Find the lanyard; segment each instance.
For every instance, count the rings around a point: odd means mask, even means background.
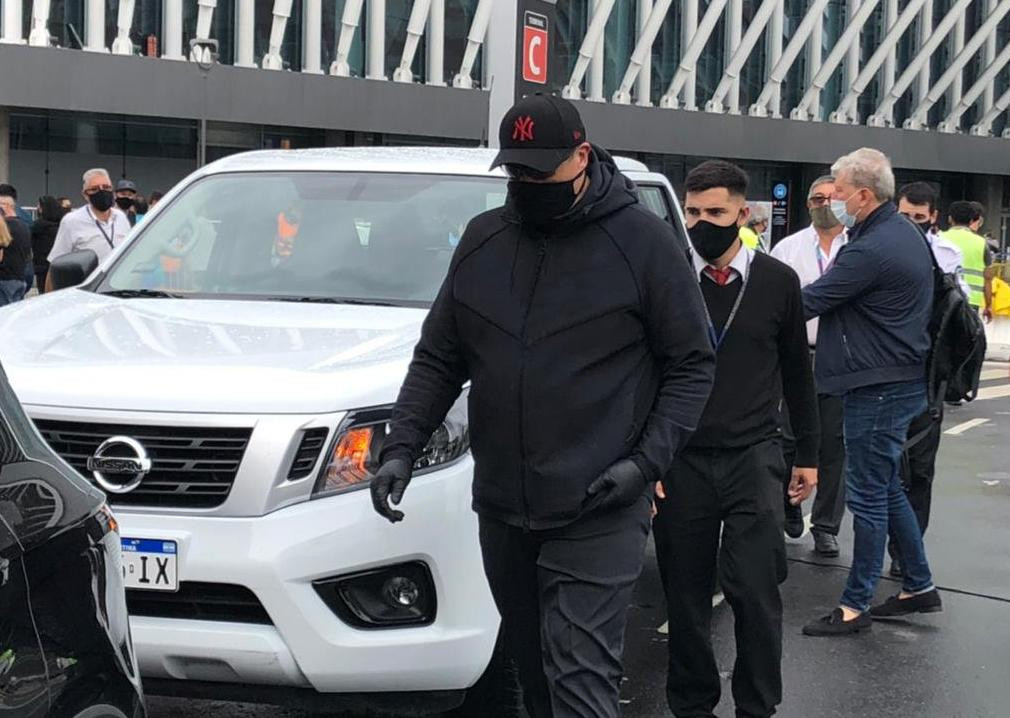
[[[89,216],[91,216],[96,226],[100,231],[103,237],[109,245],[111,249],[115,249],[113,240],[105,230],[97,218],[88,210]],[[115,215],[112,215],[111,220],[111,228],[112,236],[114,239],[115,233]]]
[[[833,266],[833,261],[829,261],[825,266],[824,259],[826,259],[818,241],[815,245],[815,249],[820,275],[822,276]]]
[[[742,302],[750,277],[750,271],[753,255],[748,257],[746,270],[741,277],[741,287],[730,313],[725,323],[721,332],[717,332],[706,301],[702,302],[709,329],[709,337],[713,347],[718,352],[737,314]]]

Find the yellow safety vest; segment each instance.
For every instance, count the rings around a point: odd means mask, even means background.
[[[754,230],[747,226],[742,226],[739,232],[739,236],[744,246],[750,249],[757,249],[760,243],[759,236]]]
[[[972,305],[979,307],[984,306],[984,272],[986,268],[985,259],[986,242],[982,237],[963,227],[954,227],[941,234],[942,236],[956,245],[962,251],[962,267],[965,280],[971,290],[969,300]]]

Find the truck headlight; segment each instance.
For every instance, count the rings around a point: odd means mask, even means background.
[[[378,460],[388,433],[392,406],[351,411],[338,428],[326,462],[313,490],[313,499],[325,496],[366,487],[378,468]],[[444,421],[434,433],[414,466],[415,476],[437,469],[458,460],[466,454],[470,445],[467,409],[468,389],[465,389],[448,413]]]

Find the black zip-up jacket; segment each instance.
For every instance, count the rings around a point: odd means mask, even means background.
[[[587,509],[586,488],[604,469],[622,458],[632,458],[649,482],[661,479],[697,424],[712,386],[714,361],[698,284],[674,230],[637,203],[634,185],[619,173],[609,155],[597,149],[589,167],[590,186],[582,200],[545,233],[522,224],[511,205],[479,215],[470,223],[452,259],[446,279],[432,307],[393,412],[392,427],[381,456],[415,461],[469,379],[469,418],[475,469],[473,505],[477,513],[528,529],[552,528],[571,522]]]

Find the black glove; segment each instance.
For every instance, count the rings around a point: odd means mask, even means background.
[[[394,505],[398,505],[411,478],[412,468],[409,463],[401,459],[391,459],[382,464],[372,480],[370,488],[373,505],[376,512],[394,524],[404,519],[403,512],[391,508],[389,504],[390,499]]]
[[[635,462],[629,459],[625,459],[615,463],[603,472],[587,489],[587,495],[592,497],[602,493],[602,499],[597,507],[603,509],[616,509],[629,506],[645,493],[646,485],[646,479]]]

